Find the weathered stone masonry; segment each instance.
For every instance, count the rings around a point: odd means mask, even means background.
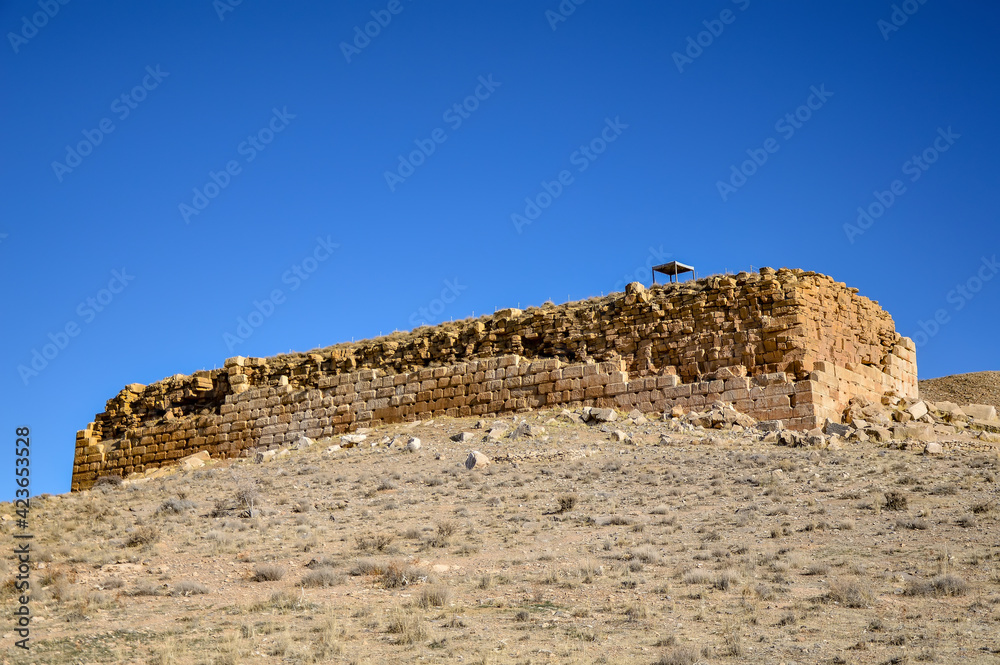
[[[917,395],[915,346],[896,332],[891,317],[871,300],[827,276],[800,270],[764,270],[651,288],[631,284],[625,293],[558,306],[500,311],[492,315],[305,353],[263,358],[229,358],[221,369],[171,377],[150,385],[129,384],[77,436],[72,489],[88,488],[101,475],[125,475],[157,467],[202,449],[217,457],[236,457],[252,447],[277,447],[302,435],[317,438],[377,424],[437,416],[477,416],[546,407],[592,405],[656,411],[677,406],[697,410],[720,399],[759,419],[778,419],[793,428],[811,428],[829,418],[837,421],[853,395],[877,400],[888,391],[914,399]]]

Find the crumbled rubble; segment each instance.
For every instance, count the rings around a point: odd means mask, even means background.
[[[753,428],[758,423],[755,419],[736,410],[731,404],[722,402],[715,402],[708,411],[701,412],[697,411],[692,411],[681,417],[684,422],[707,429],[728,429],[738,426],[745,429]]]

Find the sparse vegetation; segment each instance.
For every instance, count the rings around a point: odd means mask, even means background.
[[[886,492],[884,509],[888,510],[899,511],[906,510],[908,503],[906,495],[901,492],[894,491]]]
[[[828,599],[849,608],[867,608],[874,602],[875,594],[870,582],[860,577],[844,577],[831,580],[829,584]]]
[[[969,586],[967,582],[960,577],[950,574],[935,577],[929,580],[916,582],[910,582],[907,586],[905,591],[906,595],[915,596],[961,596],[967,594]]]
[[[301,585],[308,588],[335,586],[344,583],[344,577],[332,569],[327,567],[320,567],[309,572],[304,575],[301,580]]]
[[[984,478],[996,468],[983,452],[937,456],[853,442],[839,452],[780,447],[736,436],[707,443],[690,432],[675,432],[676,445],[659,445],[636,426],[627,454],[602,449],[608,435],[586,425],[545,424],[552,439],[546,448],[504,442],[485,471],[468,472],[462,464],[469,449],[449,437],[454,430],[475,431],[474,422],[389,429],[421,437],[426,455],[404,455],[397,445],[326,453],[322,444],[261,464],[239,459],[212,469],[40,500],[34,594],[40,615],[51,618],[38,645],[37,662],[144,662],[182,665],[260,662],[393,662],[418,658],[511,665],[537,659],[614,665],[803,660],[796,637],[823,644],[833,662],[891,663],[903,650],[912,662],[959,662],[972,644],[988,644],[997,623],[1000,553],[988,538],[996,530],[995,485]],[[9,601],[17,591],[9,574],[0,591]],[[921,630],[909,630],[901,617],[921,616]],[[528,415],[543,422],[559,414]]]
[[[559,504],[558,512],[563,513],[571,511],[576,505],[578,501],[578,497],[573,494],[568,494],[566,495],[560,496],[558,500]]]
[[[256,582],[279,581],[285,576],[285,570],[282,566],[271,564],[262,564],[255,567],[251,579]]]
[[[125,547],[139,547],[149,545],[156,542],[160,536],[159,530],[151,526],[140,526],[135,528],[128,533],[124,542]]]

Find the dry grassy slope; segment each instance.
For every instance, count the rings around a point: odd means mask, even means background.
[[[369,446],[326,453],[320,444],[258,466],[241,459],[129,485],[34,499],[31,518],[36,540],[34,647],[28,658],[14,649],[8,614],[1,628],[3,662],[235,665],[241,663],[555,663],[606,664],[779,663],[996,662],[1000,601],[996,449],[951,443],[942,457],[853,443],[839,451],[788,449],[731,433],[683,431],[663,422],[613,424],[634,436],[637,445],[613,442],[600,428],[550,421],[551,412],[526,416],[548,432],[536,438],[487,442],[473,421],[443,419],[410,427],[401,424],[370,435],[412,433],[424,441],[420,452]],[[498,460],[482,472],[463,467],[470,447]],[[0,605],[13,609],[8,551]],[[258,516],[242,517],[240,502],[255,496]],[[475,432],[474,442],[456,443],[448,437],[460,431]],[[0,520],[0,530],[9,539],[14,523]],[[11,504],[0,504],[0,515],[12,515]]]
[[[986,371],[980,372],[961,374],[919,381],[920,397],[932,401],[950,401],[961,405],[966,404],[983,404],[992,405],[1000,409],[1000,371]]]

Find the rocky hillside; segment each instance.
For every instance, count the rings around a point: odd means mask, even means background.
[[[920,398],[933,401],[948,401],[960,404],[976,403],[992,405],[1000,409],[1000,371],[984,371],[923,380],[919,381]]]

